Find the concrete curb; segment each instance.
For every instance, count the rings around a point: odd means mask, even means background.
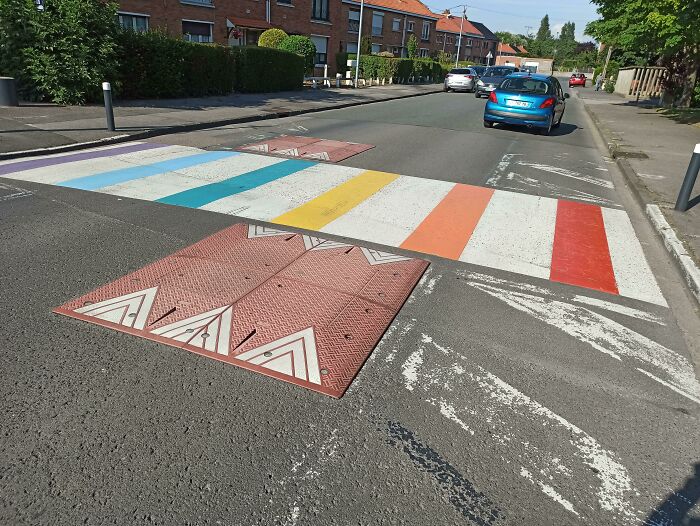
[[[399,96],[378,100],[357,101],[308,109],[268,113],[262,113],[250,116],[198,123],[178,125],[160,129],[149,130],[132,134],[127,134],[90,141],[60,146],[13,152],[0,153],[0,161],[33,156],[62,153],[96,147],[103,146],[173,134],[182,133],[230,125],[289,117],[329,110],[340,109],[363,105],[423,96],[442,92],[442,87],[429,91]]]
[[[677,264],[697,302],[700,304],[700,271],[692,258],[687,252],[684,246],[677,236],[674,230],[667,221],[660,208],[656,205],[652,204],[647,204],[646,209],[647,215],[654,227],[661,236],[667,249],[676,260]]]
[[[672,226],[667,221],[660,207],[655,204],[647,204],[652,200],[647,190],[640,182],[636,172],[632,167],[626,157],[619,157],[620,145],[614,139],[611,133],[584,101],[579,97],[582,102],[586,111],[590,117],[607,146],[610,153],[623,175],[635,199],[641,208],[645,210],[647,216],[652,226],[661,237],[668,252],[672,255],[678,269],[686,281],[690,290],[696,301],[700,304],[700,271],[680,240]]]

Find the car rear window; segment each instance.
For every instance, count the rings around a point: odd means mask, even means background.
[[[455,74],[463,74],[465,75],[470,74],[472,73],[470,69],[464,68],[455,68],[449,71],[451,72],[448,73]]]
[[[510,74],[514,72],[514,68],[505,68],[491,67],[493,68],[488,68],[485,72],[484,76],[488,77],[491,76],[505,76]]]
[[[549,83],[544,81],[525,77],[526,78],[508,78],[504,80],[500,86],[500,90],[522,93],[527,93],[545,95],[553,93],[553,88]]]

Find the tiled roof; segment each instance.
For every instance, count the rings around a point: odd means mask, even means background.
[[[439,16],[433,13],[419,0],[365,0],[365,5],[370,7],[374,6],[416,15],[423,17],[432,19],[439,18]],[[351,0],[349,3],[359,4],[359,0]]]
[[[483,35],[485,39],[492,40],[498,40],[498,37],[486,27],[483,23],[472,21],[472,25],[474,25],[479,32]]]
[[[461,17],[453,15],[449,16],[432,13],[436,16],[440,17],[436,25],[437,30],[459,34],[460,32]],[[481,32],[467,19],[465,17],[462,27],[462,33],[477,36],[482,36]]]
[[[500,42],[502,43],[499,43],[498,52],[502,54],[506,53],[516,54],[520,52],[511,46],[508,44],[504,43]]]

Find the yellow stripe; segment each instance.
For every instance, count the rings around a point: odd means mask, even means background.
[[[396,174],[374,171],[365,171],[357,176],[298,207],[272,220],[275,223],[312,230],[318,230],[349,211],[400,176]]]

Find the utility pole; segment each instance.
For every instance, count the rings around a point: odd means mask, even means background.
[[[526,36],[527,34],[528,38],[532,38],[531,37],[533,26],[525,26],[526,32]]]
[[[354,87],[357,88],[358,86],[358,81],[360,61],[361,44],[362,34],[363,12],[364,4],[364,0],[361,0],[360,7],[359,21],[358,34],[358,38],[356,58],[356,67],[355,72]]]
[[[466,14],[466,6],[463,6],[463,12],[460,25],[460,31],[457,49],[455,64],[455,69],[458,65],[461,45],[462,40],[463,24]]]
[[[603,78],[603,82],[605,82],[607,70],[613,49],[613,47],[612,46],[608,46],[608,50],[603,70],[601,74]]]

